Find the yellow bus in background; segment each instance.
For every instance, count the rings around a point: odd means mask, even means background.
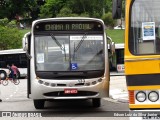
[[[159,98],[160,92],[160,0],[125,0],[125,55],[124,59],[125,63],[125,72],[127,85],[129,96],[129,108],[132,109],[136,110],[141,109],[155,109],[160,108],[160,96]],[[120,12],[121,14],[121,9],[122,1],[120,0],[113,0],[113,18],[117,18],[121,17]]]

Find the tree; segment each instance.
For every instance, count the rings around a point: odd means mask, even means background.
[[[102,19],[107,27],[114,27],[115,21],[114,19],[113,21],[112,14],[113,13],[109,12],[107,13],[106,14],[102,16]]]
[[[91,17],[101,18],[101,17],[103,13],[103,0],[66,0],[68,1],[64,0],[47,0],[45,4],[40,8],[40,12],[39,16],[42,18],[49,17],[55,17],[64,15],[65,17],[66,15],[67,14],[61,14],[65,12],[63,11],[66,10],[71,12],[71,14],[66,16],[69,16],[71,15],[76,16],[81,16],[83,15]]]
[[[0,49],[3,50],[10,49],[21,48],[22,44],[21,45],[22,41],[21,43],[22,39],[22,35],[18,29],[16,28],[15,21],[8,22],[10,21],[6,18],[4,19],[0,19]]]
[[[57,17],[66,17],[73,16],[77,16],[79,15],[74,15],[72,14],[72,10],[69,8],[65,7],[61,9],[59,14],[57,14]]]
[[[29,17],[30,15],[32,18],[36,18],[37,19],[39,11],[39,7],[36,0],[4,0],[5,2],[5,4],[1,5],[0,6],[0,17],[1,19],[6,17],[7,18],[10,20],[16,19],[15,17],[17,16]],[[19,18],[17,17],[17,21]]]
[[[56,17],[56,16],[60,11],[63,7],[66,2],[66,0],[47,0],[45,4],[44,5],[40,7],[40,12],[39,17],[41,18],[52,17]]]

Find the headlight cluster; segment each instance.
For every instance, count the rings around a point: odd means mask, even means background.
[[[148,99],[152,102],[156,102],[159,98],[159,96],[157,92],[155,91],[151,91],[148,95]]]
[[[73,87],[76,86],[87,86],[96,85],[98,83],[102,82],[103,79],[101,77],[100,79],[90,82],[83,83],[79,84],[72,84],[71,86],[68,84],[64,84],[52,83],[44,81],[39,79],[38,82],[40,84],[42,84],[46,86],[57,87],[62,86],[60,87],[64,86],[62,87],[67,86]]]
[[[159,95],[158,91],[149,91],[148,93],[143,91],[140,91],[136,93],[136,100],[139,102],[143,102],[147,100],[147,99],[151,101],[151,102],[155,102],[159,100]]]

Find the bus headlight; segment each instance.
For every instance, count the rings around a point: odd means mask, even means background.
[[[102,82],[102,78],[101,78],[97,80],[99,81],[97,82]]]
[[[148,95],[148,99],[152,102],[156,102],[159,98],[159,96],[157,92],[155,91],[151,91]]]
[[[38,81],[39,84],[43,84],[43,81],[41,80]]]
[[[139,91],[138,93],[137,91],[136,97],[137,101],[142,102],[144,102],[146,99],[146,93],[143,91]]]
[[[88,83],[85,83],[85,86],[90,86],[90,85],[89,81]]]

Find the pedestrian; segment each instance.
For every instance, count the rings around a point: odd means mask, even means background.
[[[20,70],[16,67],[18,66],[15,66],[13,63],[11,67],[11,68],[14,72],[14,78],[12,79],[15,79],[16,78],[19,71]]]

